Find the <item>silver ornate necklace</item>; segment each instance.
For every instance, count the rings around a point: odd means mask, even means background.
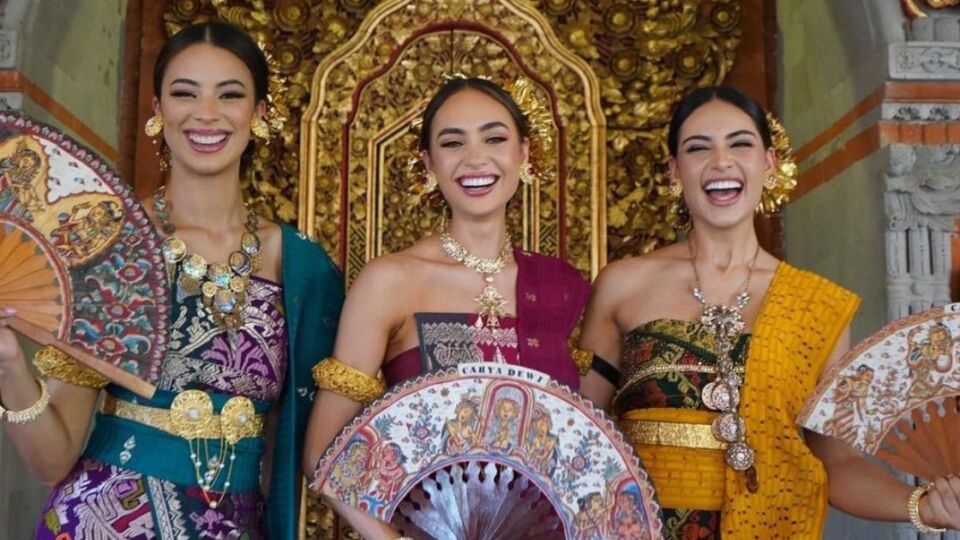
[[[246,230],[241,237],[241,248],[231,253],[226,263],[220,262],[210,264],[199,254],[188,254],[185,242],[174,235],[176,229],[171,222],[165,198],[165,186],[161,186],[154,194],[154,207],[163,230],[167,236],[162,245],[162,253],[167,264],[180,265],[178,284],[186,294],[202,294],[204,303],[216,324],[222,328],[235,329],[243,326],[242,311],[246,303],[250,275],[260,269],[261,241],[257,234],[259,218],[255,211],[247,206]]]
[[[734,346],[745,326],[742,313],[750,299],[749,287],[760,249],[759,244],[750,265],[743,290],[737,295],[734,305],[712,304],[707,301],[701,289],[701,281],[696,265],[692,242],[688,242],[691,263],[695,278],[695,284],[691,289],[692,296],[704,307],[699,322],[714,335],[718,374],[716,379],[705,386],[701,393],[702,402],[708,408],[719,412],[712,425],[712,432],[716,439],[727,444],[724,461],[734,470],[746,472],[748,490],[755,493],[759,487],[754,465],[756,452],[746,441],[746,429],[745,422],[739,413],[740,391],[743,382],[730,356]]]

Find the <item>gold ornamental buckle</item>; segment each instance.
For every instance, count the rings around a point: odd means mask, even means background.
[[[243,396],[235,396],[226,401],[219,415],[214,413],[212,400],[207,393],[199,390],[186,390],[176,396],[169,409],[151,407],[122,400],[108,394],[101,408],[102,413],[137,422],[188,440],[197,439],[224,439],[232,445],[244,438],[261,436],[263,432],[264,420],[263,416],[255,412],[252,400]]]

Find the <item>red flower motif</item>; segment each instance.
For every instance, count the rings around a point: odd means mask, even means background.
[[[581,471],[585,469],[587,465],[587,461],[585,457],[579,454],[574,456],[571,462],[571,467],[576,471]]]
[[[106,336],[99,341],[100,349],[101,350],[109,354],[116,355],[120,355],[127,352],[127,348],[120,340],[113,336]]]
[[[121,281],[122,282],[128,284],[137,282],[145,276],[146,272],[140,267],[131,263],[129,263],[119,270],[118,275]]]
[[[114,320],[128,320],[132,315],[132,311],[126,306],[120,303],[115,302],[107,305],[105,310],[107,315]]]
[[[682,526],[680,535],[683,540],[700,540],[711,536],[712,532],[711,530],[696,523],[688,523]]]

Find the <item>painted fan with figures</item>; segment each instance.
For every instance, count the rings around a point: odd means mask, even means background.
[[[0,112],[0,305],[17,309],[10,327],[43,345],[51,345],[117,383],[141,395],[151,396],[164,350],[169,311],[166,272],[159,249],[159,236],[132,192],[101,157],[70,139],[57,129],[18,114]]]
[[[535,371],[507,364],[469,363],[435,372],[401,384],[365,409],[343,429],[318,464],[312,488],[389,523],[403,535],[418,539],[478,540],[500,538],[559,539],[660,539],[662,519],[651,481],[610,418],[572,390]]]
[[[932,309],[891,323],[851,350],[823,380],[799,417],[798,423],[810,430],[837,438],[907,473],[927,479],[960,473],[960,338],[960,303]]]

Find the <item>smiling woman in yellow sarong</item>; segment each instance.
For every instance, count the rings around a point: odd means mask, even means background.
[[[760,248],[753,221],[754,209],[793,182],[778,172],[770,125],[763,111],[752,99],[730,87],[698,89],[680,103],[671,122],[669,135],[671,190],[693,227],[685,239],[647,255],[612,263],[599,276],[588,308],[581,346],[623,372],[616,387],[594,372],[583,382],[583,392],[601,406],[611,406],[653,479],[664,511],[667,538],[820,538],[828,501],[839,509],[872,520],[908,521],[910,505],[917,511],[913,521],[920,527],[960,527],[960,479],[938,479],[928,494],[911,498],[912,487],[899,482],[840,441],[800,430],[793,422],[826,366],[848,349],[848,327],[859,300],[851,293],[822,278],[786,264]]]

